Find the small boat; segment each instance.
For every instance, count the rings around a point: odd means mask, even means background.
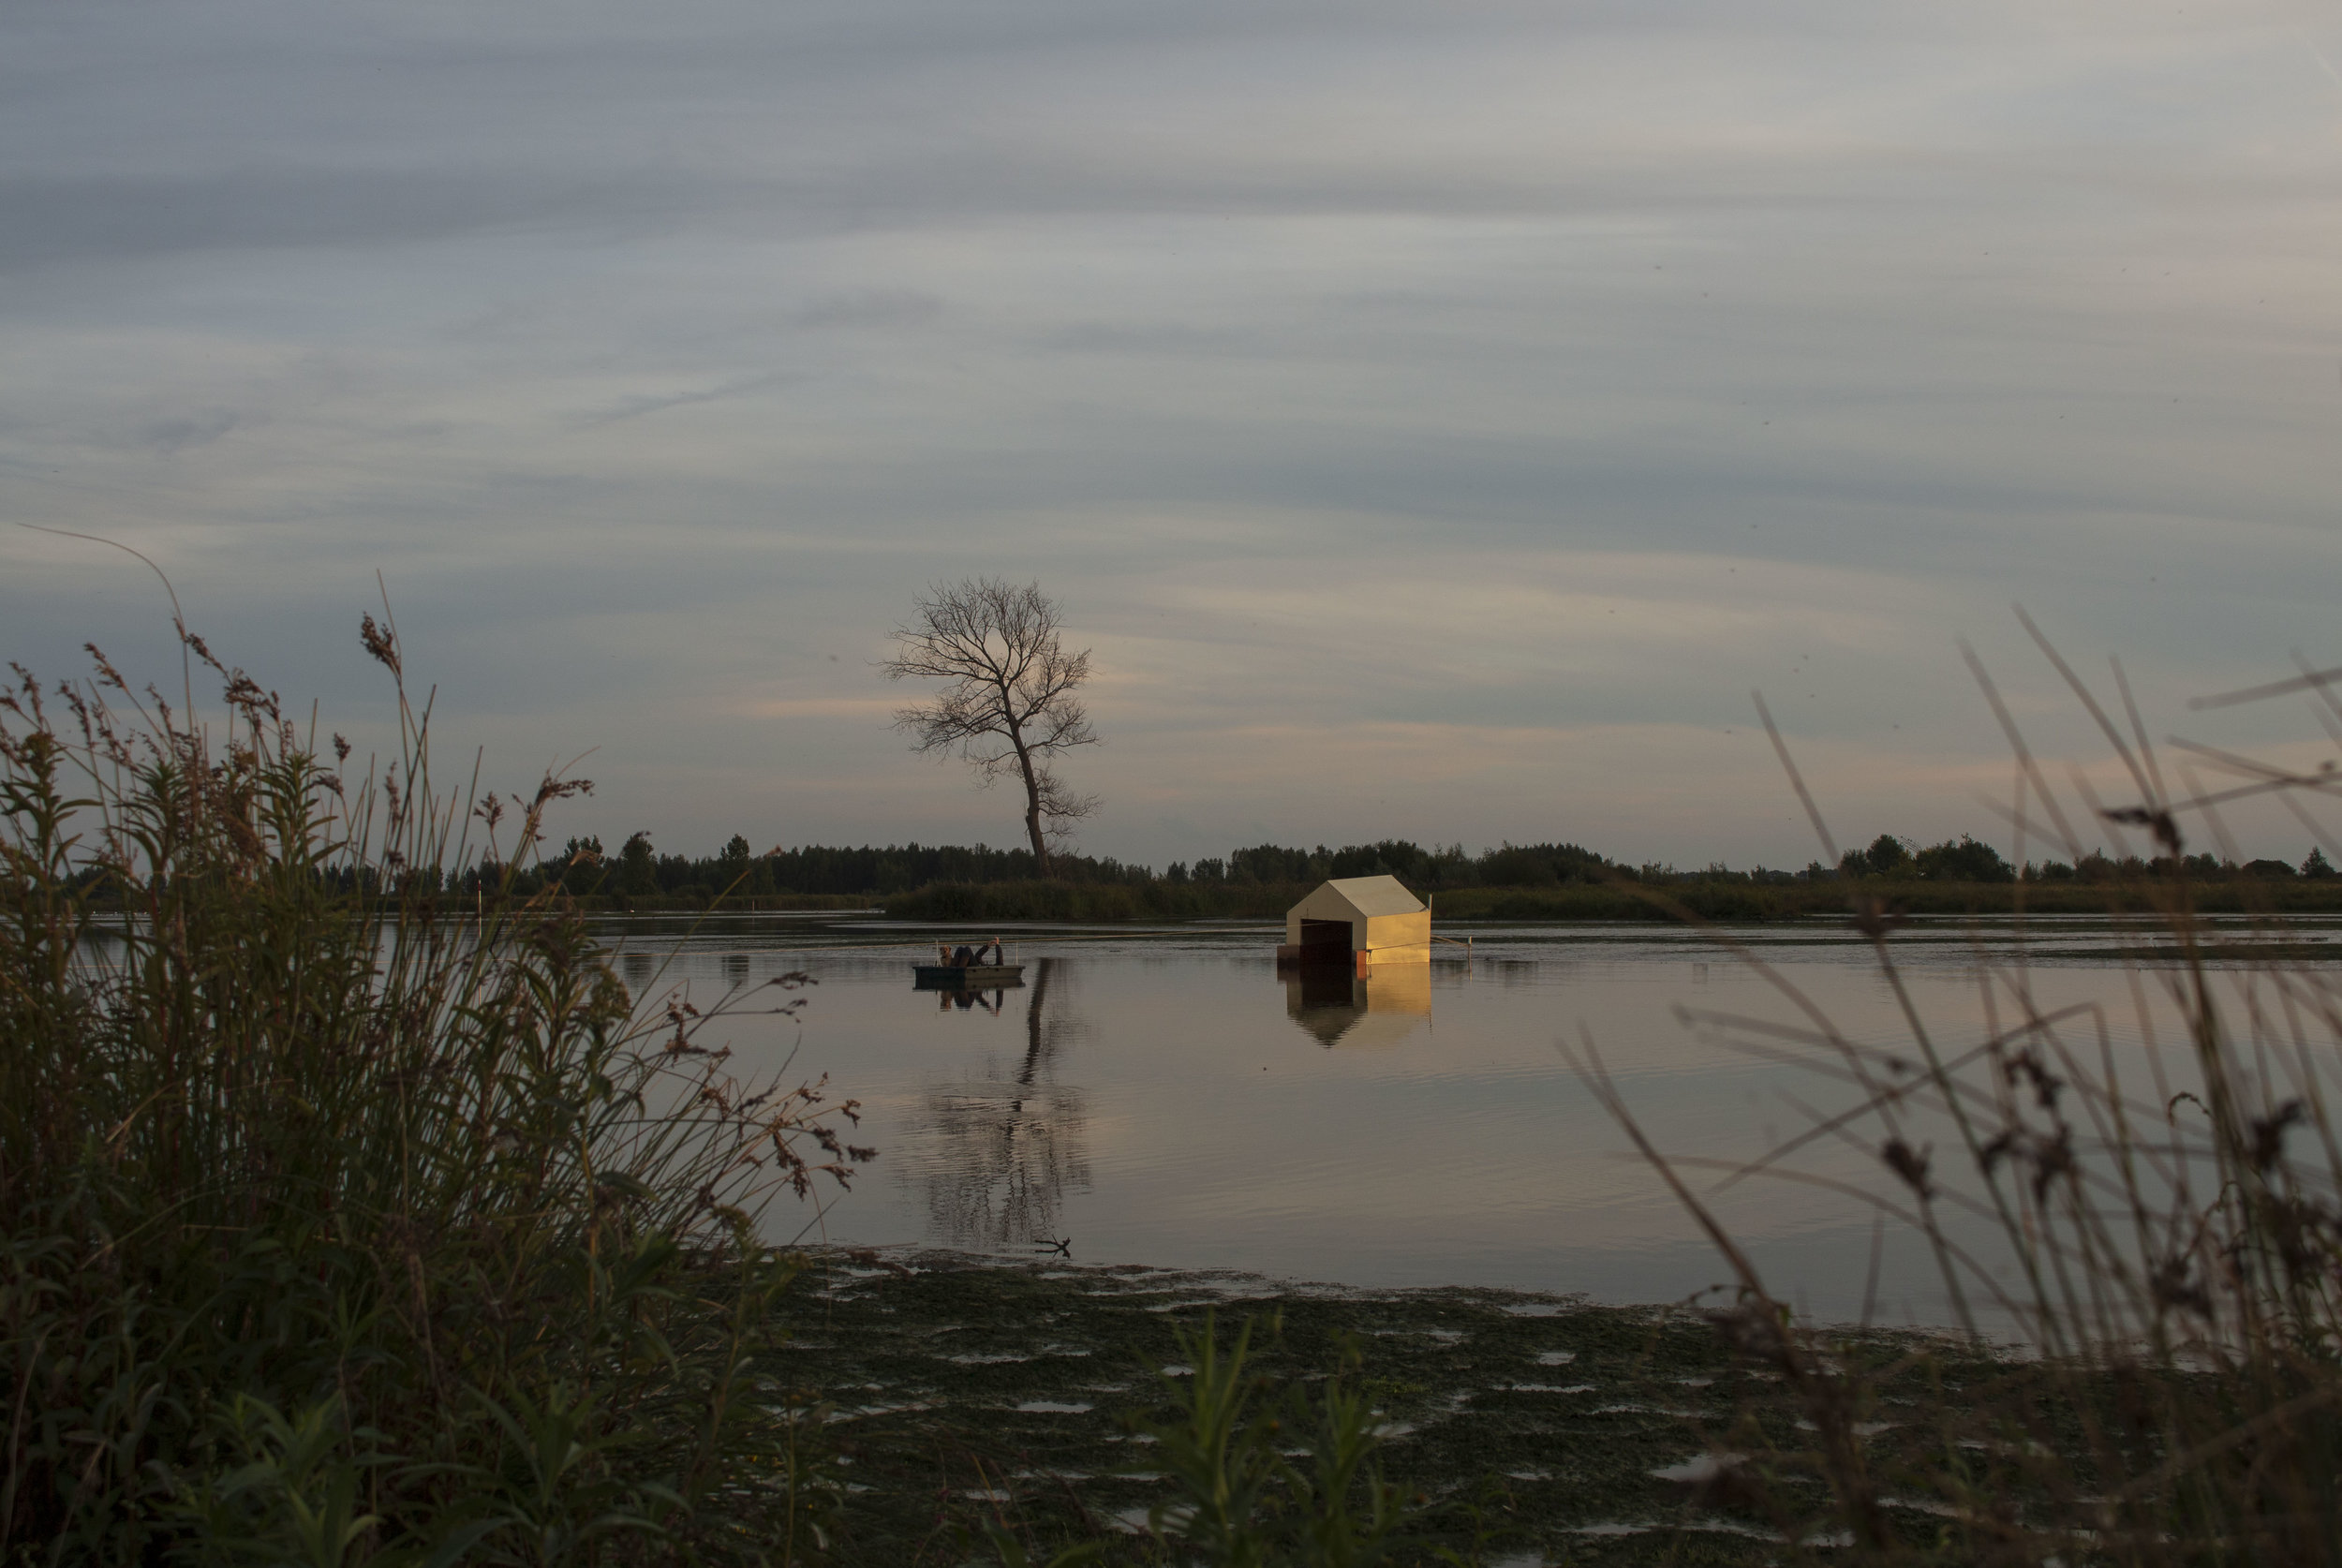
[[[1023,965],[992,964],[966,966],[940,965],[913,965],[914,989],[983,990],[1022,984]]]
[[[997,939],[972,947],[962,945],[956,950],[940,943],[937,963],[913,965],[914,989],[975,990],[994,989],[1009,984],[1021,984],[1022,964],[1006,964],[1002,946]]]

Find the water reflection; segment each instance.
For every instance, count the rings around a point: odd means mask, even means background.
[[[939,1011],[948,1013],[955,1008],[962,1012],[979,1010],[995,1016],[1001,1015],[1006,1004],[1004,988],[996,987],[987,993],[980,990],[937,988],[933,988],[939,998]]]
[[[675,934],[614,923],[630,979],[664,962],[674,980],[716,988],[735,982],[744,951],[753,976],[809,969],[821,979],[803,1021],[746,1010],[714,1028],[744,1073],[830,1082],[864,1105],[857,1139],[886,1152],[821,1219],[829,1239],[855,1245],[930,1243],[1030,1255],[1030,1242],[1071,1231],[1084,1261],[1241,1269],[1363,1285],[1478,1284],[1575,1290],[1622,1301],[1677,1300],[1720,1279],[1712,1249],[1554,1047],[1557,1039],[1595,1041],[1635,1114],[1668,1152],[1738,1164],[1852,1102],[1777,1045],[1737,1051],[1677,1010],[1796,1032],[1808,1021],[1775,987],[1695,933],[1670,927],[1484,928],[1471,962],[1269,984],[1275,928],[1146,933],[1023,933],[1026,986],[944,1003],[905,991],[905,958],[932,953],[931,932],[741,925]],[[1922,922],[1896,938],[1902,986],[1885,984],[1860,933],[1815,923],[1734,931],[1855,1041],[1906,1039],[1905,997],[1949,1050],[2007,1028],[2008,1010],[1979,987],[1979,966],[2022,964],[2027,955],[2005,931]],[[1882,1168],[1866,1147],[1827,1140],[1805,1150],[1804,1181],[1743,1181],[1705,1197],[1759,1265],[1827,1318],[1853,1321],[1873,1294],[1871,1211],[1847,1195],[1876,1191]],[[2107,1051],[2125,1082],[2192,1087],[2185,1030],[2173,1031],[2157,987],[2137,990],[2121,964],[2125,930],[2101,921],[2054,926],[2023,971],[2032,1007],[2104,1006]],[[1875,1295],[1889,1320],[1949,1321],[1933,1258],[1890,1227]],[[1958,1131],[1916,1116],[1905,1134],[1916,1146],[1956,1147]],[[1989,1250],[1992,1237],[1957,1213],[1945,1220],[1959,1245]]]
[[[1066,1191],[1088,1191],[1091,1180],[1087,1141],[1088,1106],[1083,1090],[1056,1081],[1060,1055],[1089,1030],[1066,1003],[1062,959],[1040,958],[1025,1002],[1022,1053],[1012,1069],[990,1058],[985,1073],[927,1090],[917,1116],[917,1172],[926,1188],[931,1238],[949,1246],[978,1249],[1020,1246],[1059,1236]],[[995,990],[988,1000],[974,993],[945,994],[944,1008],[979,1006],[997,1016],[1008,1017],[1003,991]]]
[[[1430,1022],[1431,1011],[1430,977],[1428,964],[1378,968],[1362,976],[1339,969],[1301,969],[1290,973],[1285,981],[1287,1016],[1325,1046],[1395,1047]]]

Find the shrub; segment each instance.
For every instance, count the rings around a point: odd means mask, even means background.
[[[1949,840],[1921,850],[1915,858],[1916,872],[1922,880],[1971,883],[2004,883],[2015,880],[2015,872],[1993,847],[1964,834],[1957,842]]]

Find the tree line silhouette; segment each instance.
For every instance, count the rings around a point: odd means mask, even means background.
[[[1574,843],[1504,844],[1474,853],[1459,843],[1427,847],[1399,838],[1337,848],[1263,844],[1164,867],[1060,851],[1049,857],[1047,880],[1086,886],[1281,886],[1388,873],[1420,894],[1471,888],[1544,888],[1613,882],[1790,885],[1843,878],[1949,883],[2113,881],[2172,869],[2195,880],[2333,878],[2335,870],[2317,848],[2298,865],[2271,858],[2237,863],[2201,853],[2172,864],[2093,852],[2073,863],[2048,859],[2014,866],[1994,847],[1966,835],[1928,846],[1884,833],[1864,849],[1847,851],[1835,869],[1815,861],[1799,869],[1622,863]],[[658,851],[648,833],[635,833],[610,853],[598,836],[579,836],[536,865],[511,869],[514,893],[527,894],[556,885],[572,894],[639,897],[683,895],[884,896],[939,884],[999,884],[1038,881],[1044,875],[1030,850],[951,845],[803,846],[757,854],[744,836],[734,835],[716,855],[698,857]],[[456,888],[468,892],[499,886],[508,868],[491,864],[464,873]]]

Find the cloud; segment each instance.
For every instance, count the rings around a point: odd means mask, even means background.
[[[2330,635],[2337,214],[2331,30],[2226,4],[2150,19],[2128,7],[1637,5],[934,4],[785,8],[710,0],[650,12],[516,6],[453,23],[428,7],[355,25],[340,7],[252,3],[202,16],[91,5],[0,20],[1,496],[12,515],[131,541],[164,564],[208,633],[274,684],[361,709],[376,693],[347,629],[384,570],[455,733],[537,760],[599,746],[597,807],[674,846],[749,837],[1006,836],[999,801],[905,755],[870,664],[921,583],[975,570],[1042,579],[1097,652],[1102,746],[1077,771],[1108,797],[1092,847],[1144,859],[1221,852],[1238,836],[1575,836],[1643,858],[1800,859],[1805,831],[1746,742],[1752,686],[1845,785],[1856,816],[1925,837],[1990,824],[1975,797],[2000,748],[1951,650],[1965,633],[1997,669],[2027,668],[2006,606],[2023,599],[2078,656],[2120,648],[2141,688],[2178,694],[2250,681]],[[0,654],[63,667],[84,638],[132,646],[153,608],[102,562],[0,535]],[[2056,697],[2010,676],[2029,717]]]
[[[232,410],[214,408],[148,421],[125,433],[125,444],[166,457],[208,445],[222,438],[238,426],[240,417]]]
[[[744,377],[718,387],[662,394],[639,394],[620,399],[615,407],[574,418],[571,422],[574,428],[586,429],[674,408],[750,395],[780,384],[783,378],[776,374]]]
[[[190,252],[323,248],[348,250],[443,242],[482,232],[586,224],[675,206],[674,192],[656,182],[534,176],[523,170],[483,175],[439,170],[381,170],[276,167],[169,176],[122,174],[60,178],[23,174],[0,179],[0,272],[156,259]]]
[[[769,720],[797,719],[813,717],[844,718],[867,723],[890,724],[895,711],[903,704],[899,698],[873,697],[803,697],[758,699],[744,705],[743,717]]]
[[[821,328],[868,328],[923,324],[932,320],[941,313],[941,302],[933,295],[909,289],[852,290],[813,300],[800,309],[797,318],[808,326]]]

